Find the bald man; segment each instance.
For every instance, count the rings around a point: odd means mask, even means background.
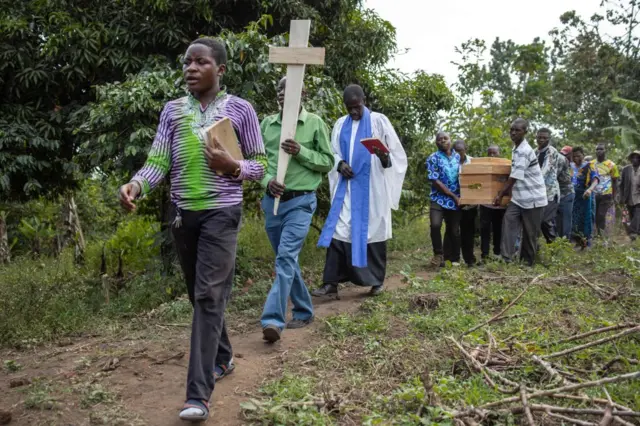
[[[320,237],[319,246],[328,248],[323,278],[324,285],[313,293],[314,296],[337,295],[339,283],[347,282],[371,288],[370,295],[377,295],[382,291],[386,270],[386,241],[392,237],[392,209],[398,209],[402,186],[407,168],[407,157],[393,126],[385,115],[370,111],[365,105],[366,99],[362,88],[357,85],[350,85],[344,90],[343,99],[348,115],[340,118],[335,124],[332,135],[332,146],[335,156],[336,167],[328,174],[332,203],[331,208]],[[384,151],[376,150],[372,155],[360,141],[369,138],[378,139],[384,147]]]
[[[512,261],[516,251],[516,243],[519,234],[522,229],[521,252],[520,259],[530,266],[534,266],[537,250],[537,243],[540,232],[544,209],[548,203],[546,188],[539,162],[535,152],[525,138],[528,131],[528,121],[518,117],[511,125],[510,136],[513,143],[511,173],[504,187],[494,201],[494,205],[500,205],[503,197],[511,191],[512,195],[504,216],[501,249],[502,256],[508,262]]]
[[[323,174],[328,172],[334,167],[334,158],[330,143],[328,127],[320,117],[307,111],[301,106],[296,129],[295,140],[287,140],[280,145],[282,126],[282,112],[263,119],[261,129],[268,161],[265,176],[261,183],[266,191],[262,201],[267,235],[276,254],[275,270],[276,276],[266,301],[261,319],[264,339],[270,343],[279,340],[285,327],[291,329],[304,327],[313,321],[313,306],[309,292],[303,280],[298,262],[298,256],[308,233],[317,204],[315,191],[322,181]],[[292,156],[283,185],[275,180],[280,148]],[[281,109],[284,104],[286,78],[282,78],[277,87],[277,99]],[[287,303],[290,297],[293,307],[293,319],[286,323]],[[274,198],[280,198],[280,204],[277,216],[273,214]]]

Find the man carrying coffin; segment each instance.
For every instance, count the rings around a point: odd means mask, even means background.
[[[371,287],[370,294],[375,295],[381,293],[386,271],[386,241],[392,237],[392,222],[391,209],[398,209],[403,181],[407,168],[407,157],[398,137],[386,115],[370,111],[365,105],[365,94],[359,85],[350,85],[345,89],[343,98],[348,114],[337,121],[332,132],[332,145],[337,166],[328,175],[332,200],[332,205],[318,244],[321,247],[328,247],[323,278],[324,286],[311,294],[315,296],[338,295],[338,284],[349,281],[357,285]],[[375,154],[370,153],[360,141],[371,138],[378,139],[387,150],[375,149]]]

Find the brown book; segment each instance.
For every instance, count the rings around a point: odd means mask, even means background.
[[[231,157],[238,161],[243,160],[242,152],[234,129],[231,121],[227,116],[207,128],[204,129],[205,134],[205,138],[207,145],[216,148],[214,145],[214,138],[217,139],[218,144],[217,148],[222,149],[229,153]],[[215,172],[219,175],[223,173]]]

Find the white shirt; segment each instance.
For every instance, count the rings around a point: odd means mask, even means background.
[[[403,183],[407,168],[407,159],[406,154],[396,133],[387,117],[379,113],[371,112],[371,119],[372,137],[377,138],[390,150],[391,167],[385,169],[377,157],[372,155],[371,163],[369,205],[368,243],[386,241],[392,237],[392,224],[391,209],[398,210]],[[351,183],[348,179],[345,197],[333,238],[345,242],[351,242]],[[335,157],[335,165],[332,171],[328,174],[331,196],[333,202],[340,177],[337,168],[338,163],[344,159],[340,148],[340,135],[347,116],[343,116],[337,121],[332,132],[332,146]],[[354,121],[352,127],[349,158],[353,157],[354,144],[360,142],[355,140],[359,121]]]

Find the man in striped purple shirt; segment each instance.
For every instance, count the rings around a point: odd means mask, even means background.
[[[186,403],[180,414],[181,419],[191,421],[203,421],[209,416],[209,402],[216,381],[233,372],[232,350],[224,321],[224,314],[233,283],[237,240],[242,210],[242,180],[261,180],[265,174],[266,158],[258,118],[252,106],[246,101],[226,93],[220,86],[220,80],[226,69],[226,51],[224,45],[215,39],[202,38],[193,42],[186,51],[183,69],[190,95],[167,103],[162,111],[156,136],[144,167],[120,191],[121,204],[128,210],[135,210],[134,200],[150,191],[169,174],[171,183],[171,199],[175,210],[172,229],[190,300],[194,308],[187,386]],[[224,150],[205,147],[204,129],[224,117],[230,118],[238,138],[244,160],[236,161]]]

